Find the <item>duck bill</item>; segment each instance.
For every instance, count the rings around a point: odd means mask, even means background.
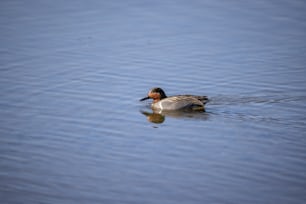
[[[145,97],[141,99],[139,100],[142,101],[149,99],[151,98],[148,96],[146,97]]]

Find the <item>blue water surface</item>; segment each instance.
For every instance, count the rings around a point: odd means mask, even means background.
[[[0,203],[118,203],[143,204],[212,203],[255,204],[259,203],[298,204],[306,202],[306,39],[306,3],[300,0],[290,1],[141,1],[81,1],[18,1],[0,1]],[[184,94],[207,95],[211,100],[206,106],[206,112],[177,114],[153,114],[149,102],[138,102],[153,87],[162,87],[168,95]]]

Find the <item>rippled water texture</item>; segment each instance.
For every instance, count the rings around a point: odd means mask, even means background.
[[[148,1],[18,1],[0,1],[0,199],[0,203],[147,203],[175,204],[180,203],[242,203],[300,204],[306,202],[306,40],[306,5],[305,1]],[[205,112],[191,113],[153,113],[148,102],[139,102],[140,98],[145,97],[151,87],[163,87],[168,95],[182,94],[207,95],[210,99]]]

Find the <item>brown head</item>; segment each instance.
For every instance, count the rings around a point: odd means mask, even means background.
[[[152,98],[150,99],[153,99],[153,102],[157,102],[167,97],[164,91],[160,88],[152,88],[149,92],[147,97],[142,98],[142,99],[139,100],[142,101]]]

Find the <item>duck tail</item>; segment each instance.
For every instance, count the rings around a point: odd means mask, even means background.
[[[197,96],[195,97],[199,100],[204,104],[207,104],[205,103],[209,102],[209,100],[207,96]]]

